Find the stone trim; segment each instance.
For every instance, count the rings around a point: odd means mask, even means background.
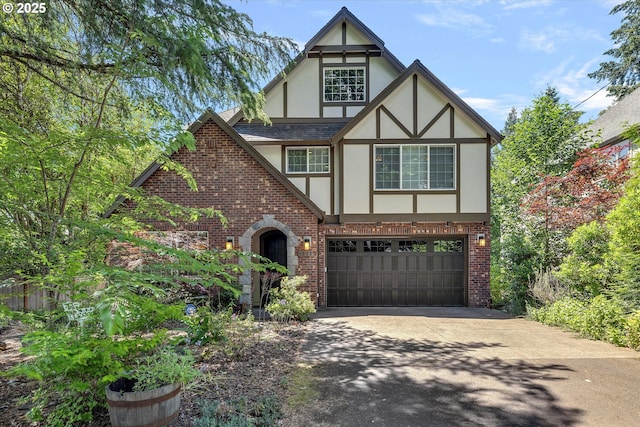
[[[254,235],[260,231],[268,229],[276,229],[282,232],[287,238],[287,267],[291,276],[295,276],[299,262],[296,253],[296,247],[300,244],[301,240],[291,229],[290,227],[275,219],[275,215],[267,214],[263,214],[263,219],[251,225],[239,239],[238,243],[243,252],[247,253],[252,252],[253,240]],[[245,268],[239,278],[239,282],[242,287],[242,295],[240,298],[240,303],[251,303],[252,288],[252,277],[250,268]],[[239,260],[240,265],[246,265],[247,261],[243,259]]]

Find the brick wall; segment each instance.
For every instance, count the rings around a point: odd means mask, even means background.
[[[317,217],[280,183],[222,129],[210,120],[196,131],[197,149],[191,152],[184,148],[173,155],[174,159],[186,167],[193,174],[198,186],[198,192],[191,191],[185,181],[174,173],[158,170],[141,185],[148,194],[158,195],[169,201],[193,207],[212,207],[221,211],[230,222],[225,230],[217,219],[205,219],[196,224],[181,224],[178,229],[208,232],[209,248],[224,248],[227,236],[233,236],[237,245],[242,235],[251,235],[251,250],[259,253],[259,236],[261,232],[251,229],[254,224],[276,222],[286,225],[300,239],[294,247],[298,262],[296,274],[308,276],[306,290],[316,299],[319,307],[323,307],[326,299],[325,284],[326,237],[335,236],[384,236],[391,237],[408,235],[423,236],[457,236],[466,238],[468,250],[467,302],[470,307],[488,307],[490,303],[489,280],[489,227],[481,223],[455,223],[450,226],[442,223],[354,224],[331,225],[318,223]],[[476,237],[480,232],[486,235],[487,243],[485,247],[477,246]],[[302,240],[304,236],[311,236],[311,249],[304,252]],[[163,224],[155,224],[159,230],[169,230],[173,228]]]
[[[265,215],[272,215],[275,221],[286,224],[300,240],[295,249],[298,259],[297,275],[308,275],[307,289],[315,299],[317,293],[318,273],[317,251],[318,218],[267,171],[247,152],[241,147],[221,128],[210,120],[194,132],[197,143],[195,152],[182,148],[171,157],[184,166],[194,175],[198,188],[197,192],[191,191],[185,181],[173,172],[159,169],[141,185],[147,194],[162,196],[167,201],[193,207],[212,207],[221,211],[230,223],[225,230],[218,219],[204,219],[195,224],[180,224],[177,229],[208,231],[209,248],[224,248],[227,236],[233,236],[237,245],[240,239],[255,223],[263,222]],[[254,234],[251,250],[259,252],[259,237],[261,230]],[[303,236],[310,236],[312,240],[310,251],[304,251],[302,241]],[[155,223],[155,227],[160,230],[172,230],[171,225]]]

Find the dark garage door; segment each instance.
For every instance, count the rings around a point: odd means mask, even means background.
[[[463,306],[465,302],[465,263],[464,240],[448,238],[444,239],[433,238],[417,240],[387,239],[372,240],[336,239],[327,241],[327,306]]]

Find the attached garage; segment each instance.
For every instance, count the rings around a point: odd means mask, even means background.
[[[448,238],[400,239],[386,239],[382,238],[374,240],[354,239],[335,239],[327,240],[327,306],[464,306],[466,301],[466,276],[465,238]]]

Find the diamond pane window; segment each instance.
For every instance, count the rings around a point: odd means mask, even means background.
[[[329,173],[330,169],[329,151],[329,147],[307,147],[301,148],[297,147],[295,148],[287,148],[287,173]]]
[[[324,68],[324,102],[361,102],[365,101],[365,68],[361,67],[351,68],[342,67],[338,68]]]

